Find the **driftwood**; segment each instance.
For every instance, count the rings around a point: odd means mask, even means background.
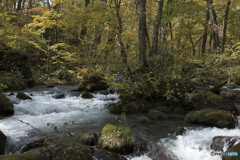
[[[211,92],[218,94],[220,93],[220,88],[221,88],[225,85],[227,84],[227,80],[225,80],[225,81],[217,85],[210,89]]]

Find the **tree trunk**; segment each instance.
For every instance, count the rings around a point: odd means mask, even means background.
[[[9,6],[8,5],[9,0],[6,0],[5,3],[5,7]],[[15,5],[15,2],[14,3]],[[15,9],[15,8],[14,7],[14,9]]]
[[[158,3],[158,10],[157,21],[154,27],[152,42],[152,47],[149,54],[149,57],[151,57],[155,54],[157,54],[158,50],[158,44],[159,46],[158,42],[159,32],[158,32],[161,25],[162,16],[162,12],[163,8],[164,0],[159,0]]]
[[[139,21],[139,33],[138,37],[139,41],[139,61],[140,67],[141,69],[145,69],[147,67],[146,56],[146,46],[147,48],[146,43],[147,36],[146,34],[147,30],[146,23],[146,0],[140,0],[140,6],[139,4],[140,8]]]
[[[231,0],[227,0],[227,5],[226,6],[224,18],[223,25],[222,38],[221,49],[221,53],[224,53],[225,48],[226,36],[227,27],[228,19],[229,11],[229,7],[231,3]]]
[[[20,0],[18,1],[17,10],[15,11],[20,11],[21,10],[22,0]]]
[[[80,37],[80,38],[83,42],[85,39],[85,37],[87,33],[87,29],[85,24],[83,24],[82,27]],[[90,1],[91,0],[85,0],[85,7],[87,7],[89,5]],[[87,19],[83,20],[86,21],[87,21]],[[87,22],[83,22],[85,23]]]
[[[26,0],[23,0],[22,5],[21,11],[23,11],[25,7],[25,4]]]
[[[205,56],[204,55],[206,51],[206,47],[208,32],[208,23],[210,18],[209,7],[207,7],[206,16],[206,20],[204,28],[204,33],[202,45],[202,51],[201,56]]]
[[[32,0],[29,0],[28,3],[28,8],[31,9],[33,8],[33,4]],[[48,0],[48,1],[49,1],[50,0]]]
[[[118,40],[120,44],[121,49],[120,54],[121,52],[122,62],[124,65],[124,67],[129,74],[131,72],[127,62],[127,57],[126,53],[122,39],[122,20],[120,16],[120,13],[119,13],[121,5],[121,0],[118,0],[118,3],[117,0],[114,0],[116,12],[118,20]]]
[[[213,6],[213,1],[211,0],[207,0],[208,5],[210,10],[210,18],[212,26],[212,32],[213,44],[214,50],[218,53],[219,53],[220,45],[219,41],[219,37],[217,25],[217,18],[216,13]]]
[[[51,8],[50,2],[51,1],[47,0],[48,9],[50,10]]]

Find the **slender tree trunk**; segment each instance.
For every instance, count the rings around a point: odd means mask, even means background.
[[[139,33],[138,37],[139,41],[139,61],[140,67],[141,69],[145,69],[147,67],[146,56],[146,47],[147,49],[146,42],[147,37],[146,32],[147,32],[146,21],[146,0],[140,0],[140,6],[139,4],[140,8],[139,21]]]
[[[206,21],[204,27],[204,33],[202,45],[202,51],[201,56],[205,56],[204,55],[206,51],[206,47],[208,32],[208,23],[210,18],[209,7],[207,7],[206,16]]]
[[[224,18],[223,25],[222,38],[221,49],[221,53],[224,53],[225,48],[226,36],[227,27],[228,21],[229,9],[230,3],[231,5],[231,0],[227,0],[227,2]]]
[[[8,5],[9,0],[6,0],[5,3],[5,7],[9,6]],[[14,3],[15,5],[15,2]],[[14,9],[15,9],[15,8],[14,7]]]
[[[83,42],[85,39],[85,37],[87,33],[87,29],[85,24],[83,24],[82,27],[80,37],[80,38]],[[85,7],[88,7],[89,3],[90,5],[90,0],[85,0]],[[87,21],[87,19],[83,20],[86,21]],[[86,23],[85,21],[84,23]]]
[[[50,10],[51,9],[50,0],[47,0],[48,9]]]
[[[118,3],[117,0],[114,0],[116,12],[118,20],[118,40],[120,44],[121,49],[120,54],[121,52],[122,62],[124,65],[124,67],[129,74],[131,72],[127,62],[127,57],[126,53],[122,39],[122,20],[120,16],[120,13],[119,13],[121,5],[121,0],[118,0]]]
[[[22,0],[20,0],[18,1],[17,10],[15,11],[20,11],[21,10]]]
[[[22,5],[21,11],[23,11],[25,7],[25,4],[26,0],[23,0]]]
[[[149,54],[149,57],[152,57],[155,53],[156,55],[158,51],[158,47],[159,43],[158,41],[159,37],[158,39],[159,35],[159,29],[161,25],[162,17],[162,12],[163,8],[164,0],[159,0],[158,3],[158,10],[157,21],[154,27],[152,42],[152,47]]]
[[[212,31],[213,45],[214,49],[218,54],[219,52],[220,46],[219,39],[219,35],[217,25],[217,18],[216,13],[213,6],[213,1],[211,0],[207,0],[208,6],[209,4],[210,14],[210,18],[212,26]]]
[[[32,9],[33,8],[33,4],[32,0],[29,0],[28,3],[28,9]]]
[[[195,46],[195,45],[191,36],[190,34],[189,38],[192,45],[193,55],[194,57],[196,53]]]

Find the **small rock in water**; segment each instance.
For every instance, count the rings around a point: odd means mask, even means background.
[[[60,99],[65,98],[65,94],[61,93],[54,95],[53,98],[58,99]]]
[[[32,100],[32,98],[24,93],[23,92],[19,92],[16,97],[19,99],[24,100],[29,100],[27,99]]]
[[[54,88],[56,86],[54,85],[48,85],[45,87],[50,88]]]
[[[99,93],[105,95],[109,95],[109,94],[108,90],[100,90],[93,92],[95,93]]]

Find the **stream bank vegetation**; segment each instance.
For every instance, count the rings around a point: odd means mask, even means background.
[[[79,84],[77,91],[82,91],[85,98],[93,98],[90,92],[107,89],[111,92],[118,92],[121,101],[108,107],[110,112],[116,114],[146,113],[147,117],[140,117],[137,121],[150,123],[150,120],[161,120],[168,119],[171,114],[185,114],[194,110],[185,118],[187,122],[212,125],[218,127],[226,127],[219,124],[211,123],[216,120],[208,116],[216,115],[231,120],[231,124],[225,126],[232,129],[235,125],[235,116],[239,114],[234,102],[240,102],[240,91],[222,89],[223,86],[240,86],[240,2],[235,0],[198,0],[194,1],[176,0],[132,0],[128,1],[114,0],[0,0],[0,91],[9,89],[18,90],[35,85]],[[8,102],[4,94],[0,94],[1,116],[13,114],[12,103]],[[71,153],[74,149],[84,153],[88,149],[71,146],[67,152]],[[62,151],[62,147],[55,147],[57,151]],[[198,116],[206,118],[201,120]],[[55,155],[59,157],[64,155]]]

